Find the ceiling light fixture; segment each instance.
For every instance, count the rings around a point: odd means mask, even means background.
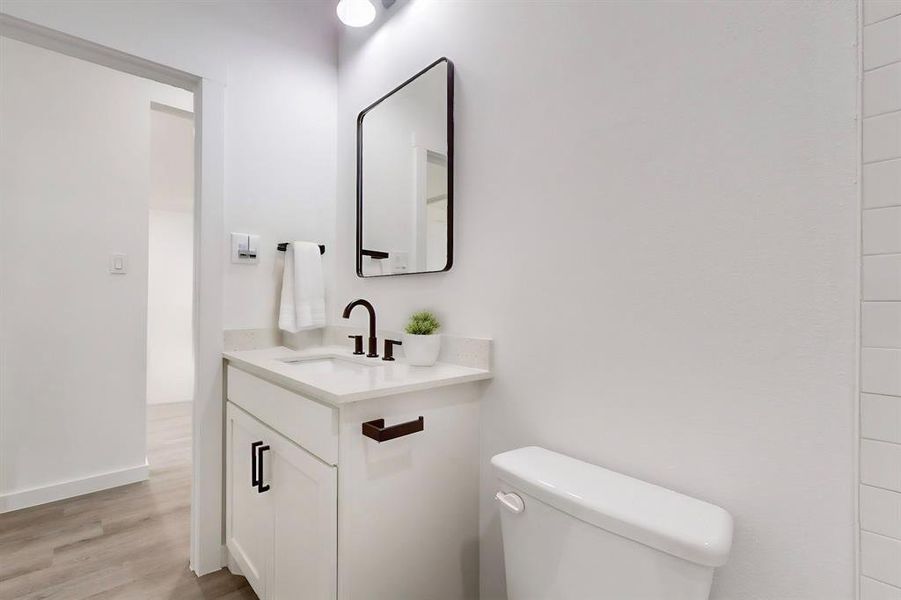
[[[341,22],[350,27],[363,27],[372,23],[376,15],[376,7],[368,0],[339,0],[336,10],[337,15]]]

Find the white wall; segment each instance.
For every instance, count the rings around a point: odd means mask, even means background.
[[[170,93],[165,86],[4,38],[0,42],[0,292],[0,510],[114,483],[122,483],[145,476],[145,432],[148,206],[150,195],[150,99]],[[108,272],[112,252],[128,255],[128,274],[115,276]]]
[[[732,558],[716,577],[714,599],[849,599],[854,593],[853,425],[857,272],[856,9],[855,3],[735,2],[709,3],[631,2],[578,3],[418,2],[395,4],[390,21],[366,31],[345,30],[341,44],[339,81],[338,298],[367,297],[375,303],[383,327],[398,329],[414,308],[436,309],[449,333],[494,336],[496,377],[482,400],[482,598],[502,598],[503,576],[500,535],[487,459],[499,451],[535,443],[719,504],[734,514],[736,526]],[[362,280],[353,276],[355,116],[360,109],[442,54],[457,64],[455,266],[445,274]]]
[[[860,482],[860,563],[862,575],[860,585],[860,600],[901,599],[901,0],[866,0],[863,4],[863,141],[862,246],[863,293],[861,311]]]
[[[151,113],[150,200],[149,216],[147,366],[147,403],[191,401],[194,389],[194,367],[192,317],[193,313],[194,191],[194,127],[192,114],[153,109]]]
[[[277,242],[304,238],[333,246],[335,181],[336,26],[333,1],[284,2],[269,0],[250,2],[162,2],[86,0],[0,0],[1,12],[192,73],[226,82],[225,197],[225,228],[221,242],[225,262],[224,329],[273,328],[276,322],[277,292],[281,279],[281,260],[275,248]],[[230,264],[227,234],[232,231],[260,234],[262,252],[258,266]],[[328,311],[340,310],[334,300],[334,253],[325,254]]]
[[[150,191],[150,208],[158,210],[192,213],[194,206],[194,121],[192,112],[183,110],[161,103],[151,104]],[[193,100],[193,94],[183,91],[189,100]]]

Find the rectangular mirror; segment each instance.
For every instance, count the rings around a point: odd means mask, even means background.
[[[448,271],[453,260],[453,125],[454,69],[451,61],[442,57],[362,111],[357,120],[357,244],[356,270],[360,277],[384,276]]]

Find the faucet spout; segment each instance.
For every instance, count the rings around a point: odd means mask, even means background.
[[[367,309],[369,316],[369,320],[368,357],[378,357],[377,347],[376,326],[376,313],[372,304],[368,301],[364,299],[358,299],[349,303],[344,309],[342,317],[348,319],[353,309],[358,306],[362,306]]]

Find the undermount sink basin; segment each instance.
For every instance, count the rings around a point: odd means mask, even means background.
[[[369,372],[372,368],[382,366],[377,363],[370,364],[352,359],[336,356],[322,356],[318,357],[309,357],[284,359],[282,362],[292,367],[297,376],[304,375],[342,375],[363,374]]]

